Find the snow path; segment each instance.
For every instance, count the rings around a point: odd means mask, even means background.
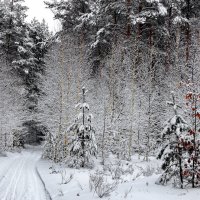
[[[32,150],[28,150],[26,151],[22,151],[24,152],[18,154],[14,154],[14,157],[12,157],[4,158],[4,164],[3,162],[4,169],[0,171],[0,199],[3,200],[51,200],[50,196],[49,195],[44,186],[43,182],[40,177],[37,171],[36,166],[37,163],[41,156],[39,152],[37,151]]]

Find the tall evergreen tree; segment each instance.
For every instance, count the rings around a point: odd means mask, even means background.
[[[45,22],[41,23],[41,24],[35,20],[31,25],[25,22],[26,16],[27,7],[23,5],[24,1],[22,0],[13,0],[1,2],[0,17],[1,28],[0,29],[1,32],[0,37],[0,44],[2,51],[6,58],[7,65],[13,67],[9,70],[13,77],[18,77],[18,82],[17,84],[24,88],[23,96],[24,106],[24,115],[22,123],[28,130],[24,132],[30,133],[29,134],[35,130],[35,132],[40,132],[37,127],[39,123],[35,121],[37,112],[37,108],[38,100],[42,92],[40,88],[41,82],[41,75],[44,74],[45,69],[45,65],[44,58],[47,52],[47,48],[46,43],[50,35],[47,28]]]
[[[50,32],[49,34],[48,28],[45,21],[41,23],[35,19],[34,18],[30,24],[29,24],[27,28],[29,36],[32,42],[31,51],[32,55],[34,59],[34,63],[31,68],[26,68],[26,74],[24,84],[25,82],[26,88],[26,103],[27,115],[32,116],[26,120],[23,124],[27,133],[31,138],[31,140],[40,141],[40,138],[37,136],[44,136],[46,129],[41,122],[42,119],[39,116],[40,112],[38,109],[38,103],[39,101],[45,93],[42,89],[42,81],[43,77],[45,74],[46,65],[45,64],[45,59],[44,61],[47,51],[48,45],[48,41],[50,37]]]

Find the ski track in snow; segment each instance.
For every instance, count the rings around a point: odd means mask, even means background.
[[[7,170],[3,170],[0,175],[0,200],[51,200],[51,199],[45,188],[45,187],[37,171],[36,166],[37,161],[40,159],[40,155],[36,152],[32,151],[23,151],[10,162],[10,158],[8,158],[5,162],[7,161],[7,165],[5,165]]]

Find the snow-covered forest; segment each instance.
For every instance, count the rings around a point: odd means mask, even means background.
[[[0,0],[0,164],[0,200],[51,200],[99,199],[116,200],[129,199],[139,200],[154,199],[191,200],[199,197],[200,191],[200,88],[199,80],[200,74],[200,1],[190,0],[50,0],[44,1],[46,8],[52,11],[55,18],[61,23],[62,27],[60,31],[53,33],[49,30],[46,20],[40,22],[35,18],[30,22],[26,21],[28,7],[24,6],[24,0]]]

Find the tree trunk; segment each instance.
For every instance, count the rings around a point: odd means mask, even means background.
[[[130,20],[131,6],[131,0],[126,0],[127,6],[127,29],[126,33],[128,38],[130,37],[131,33],[131,24]]]
[[[83,155],[83,160],[82,167],[85,167],[85,131],[83,128],[82,136],[81,140],[82,139],[81,143]],[[82,115],[83,113],[82,121],[82,125],[85,126],[85,110],[84,106],[85,100],[85,91],[86,93],[85,88],[82,89],[83,100],[82,113],[83,111]]]
[[[172,11],[172,7],[169,8],[168,21],[168,29],[169,35],[167,39],[166,50],[167,54],[166,59],[166,72],[168,72],[170,67],[171,57],[171,21]]]
[[[188,67],[189,63],[188,64],[189,60],[190,52],[189,53],[190,49],[190,27],[189,23],[188,23],[186,27],[186,64]],[[187,0],[186,4],[187,2],[187,11],[186,16],[189,22],[190,19],[190,0]]]
[[[183,188],[183,175],[182,162],[182,157],[181,159],[182,155],[180,147],[178,147],[179,161],[179,173],[181,185],[182,186],[180,186],[182,190]],[[177,139],[178,141],[178,138]]]

